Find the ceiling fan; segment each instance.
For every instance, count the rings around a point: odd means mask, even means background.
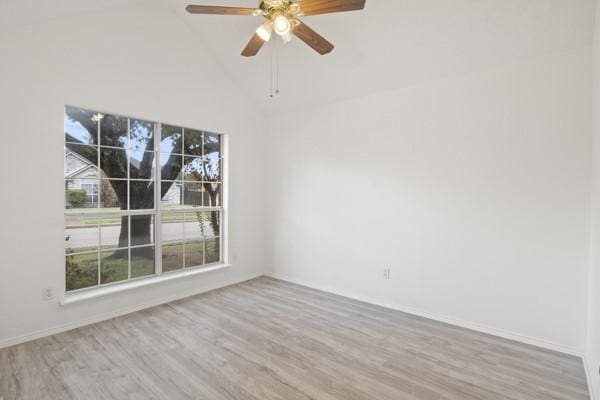
[[[328,41],[301,21],[299,17],[364,9],[366,0],[301,0],[297,1],[287,0],[262,0],[258,8],[231,7],[198,5],[187,5],[186,10],[192,14],[234,15],[245,16],[263,16],[268,20],[259,27],[242,52],[242,56],[251,57],[257,54],[265,42],[270,40],[273,32],[279,35],[286,43],[290,41],[294,35],[323,56],[333,50],[334,46]]]

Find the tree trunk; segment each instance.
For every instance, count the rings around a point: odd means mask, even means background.
[[[116,258],[121,258],[127,254],[129,230],[128,216],[121,216],[121,228],[119,238],[118,247],[123,249],[115,251],[111,257]],[[121,181],[111,180],[110,183],[118,199],[120,206],[121,210],[127,210],[127,181]]]
[[[131,216],[131,224],[130,228],[131,232],[131,246],[135,246],[147,244],[151,243],[152,235],[152,215],[140,215],[138,216]]]
[[[136,215],[131,217],[131,222],[129,223],[127,216],[122,217],[121,225],[121,229],[119,237],[119,242],[118,247],[123,248],[114,252],[113,257],[120,258],[125,254],[126,254],[129,241],[129,236],[131,232],[131,246],[138,246],[151,244],[153,239],[152,230],[152,215]],[[135,254],[147,258],[154,258],[154,251],[153,247],[146,247],[137,249]]]
[[[125,248],[128,247],[129,239],[129,228],[128,217],[126,216],[122,216],[121,219],[121,227],[118,246],[121,248]]]
[[[214,231],[215,236],[220,236],[220,218],[217,212],[212,212],[210,213],[211,217],[211,221]],[[209,193],[211,200],[211,205],[216,205],[219,193],[219,190],[215,190],[213,191],[209,191]]]

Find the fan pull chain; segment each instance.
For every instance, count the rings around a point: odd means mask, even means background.
[[[275,94],[278,95],[280,94],[279,83],[279,73],[280,69],[279,58],[280,51],[279,49],[280,45],[279,44],[275,44]]]
[[[273,53],[273,41],[271,41],[269,48],[270,58],[269,56],[270,62],[270,89],[269,98],[273,99],[274,98],[273,77],[274,51]]]
[[[279,54],[278,47],[275,40],[271,40],[270,47],[270,91],[269,98],[273,99],[280,94],[279,83]]]

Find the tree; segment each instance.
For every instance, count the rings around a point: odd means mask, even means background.
[[[76,189],[72,190],[68,190],[66,194],[67,196],[67,200],[70,205],[75,208],[78,208],[84,205],[86,201],[87,194],[86,194],[85,190],[79,189]]]
[[[67,114],[69,119],[80,124],[90,135],[83,140],[66,133],[67,142],[66,146],[72,151],[89,160],[96,160],[98,155],[93,148],[77,144],[84,144],[114,146],[113,148],[101,148],[99,160],[101,173],[108,178],[122,210],[126,210],[128,206],[127,180],[117,180],[109,178],[127,178],[128,166],[131,179],[152,179],[154,164],[154,138],[157,134],[152,123],[146,121],[129,119],[131,142],[141,147],[134,150],[143,154],[140,160],[128,164],[126,151],[123,147],[127,137],[127,118],[108,115],[99,118],[97,114],[91,111],[68,107]],[[182,171],[181,156],[184,144],[180,128],[162,125],[162,138],[170,138],[173,148],[168,159],[162,162],[162,181],[160,198],[164,197]],[[130,190],[129,203],[130,209],[154,209],[154,181],[130,181]],[[150,242],[152,217],[148,214],[131,218],[131,237],[133,246]],[[122,217],[119,247],[127,247],[130,226],[127,217]],[[186,153],[200,155],[202,144],[186,141]],[[205,154],[220,151],[220,144],[204,145]],[[102,143],[98,143],[98,129],[100,129]]]

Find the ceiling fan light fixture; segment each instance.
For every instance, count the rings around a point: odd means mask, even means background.
[[[256,34],[265,42],[269,41],[272,35],[273,29],[274,29],[273,22],[269,21],[267,21],[256,30]]]
[[[287,35],[291,30],[291,24],[290,20],[286,17],[282,15],[279,15],[274,18],[273,22],[274,26],[274,29],[277,34],[281,36]]]
[[[190,4],[185,7],[186,11],[191,14],[218,15],[243,16],[263,16],[267,22],[261,25],[252,36],[240,54],[244,57],[253,57],[257,55],[266,42],[270,41],[274,30],[286,44],[295,36],[318,53],[322,55],[328,54],[334,49],[334,45],[312,29],[297,17],[337,13],[364,9],[367,0],[254,0],[259,3],[257,7],[243,7]]]

